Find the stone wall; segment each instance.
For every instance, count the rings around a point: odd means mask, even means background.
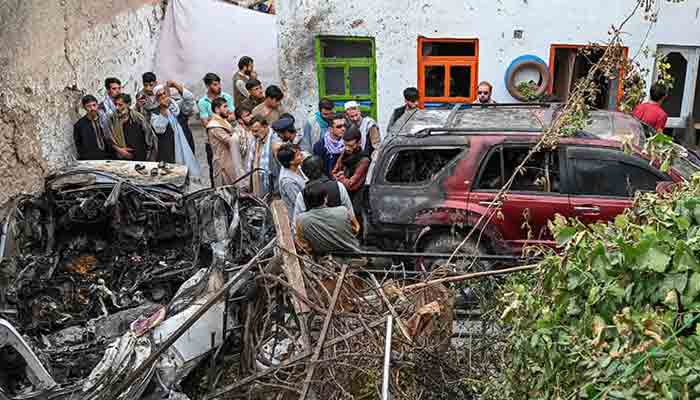
[[[5,0],[0,3],[0,70],[0,179],[3,188],[0,192],[0,204],[19,192],[30,192],[41,188],[43,177],[53,169],[62,167],[74,159],[75,151],[72,138],[72,125],[81,115],[80,97],[88,92],[100,98],[104,95],[103,81],[106,76],[116,76],[122,80],[126,92],[133,93],[139,84],[141,73],[151,69],[163,12],[160,0]]]

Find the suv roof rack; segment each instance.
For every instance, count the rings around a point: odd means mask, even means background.
[[[511,108],[515,107],[520,108],[549,108],[555,105],[562,104],[560,103],[553,103],[531,102],[523,102],[519,103],[463,103],[447,104],[440,106],[432,106],[424,108],[433,110],[448,109],[452,110],[457,109],[482,108],[495,108],[506,107]]]
[[[490,135],[494,133],[512,132],[525,133],[542,133],[542,129],[526,128],[455,128],[433,127],[428,128],[424,128],[411,135],[417,138],[422,138],[430,136],[434,132],[440,132],[461,134],[470,136],[477,135]]]

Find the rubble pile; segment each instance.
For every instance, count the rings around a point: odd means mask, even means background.
[[[472,393],[466,377],[487,374],[486,370],[476,371],[486,363],[476,361],[485,358],[483,350],[472,352],[472,348],[486,345],[487,336],[473,327],[471,332],[454,328],[464,325],[456,320],[454,291],[441,283],[424,284],[419,281],[396,280],[368,273],[363,259],[326,258],[315,261],[306,257],[298,257],[303,275],[303,284],[291,282],[274,259],[256,274],[258,290],[255,301],[246,307],[242,350],[239,362],[217,370],[214,381],[203,380],[200,398],[213,399],[243,398],[258,399],[303,399],[382,398],[382,380],[386,374],[393,399],[412,399],[469,398]],[[425,279],[430,282],[441,275],[439,270]],[[388,333],[390,352],[386,351]],[[384,359],[389,354],[389,363]]]
[[[199,299],[205,297],[213,275],[223,282],[226,268],[248,260],[275,234],[267,206],[255,198],[241,195],[233,188],[205,190],[187,196],[171,185],[134,185],[102,171],[72,171],[48,178],[45,193],[17,197],[1,214],[4,230],[2,251],[0,265],[0,317],[16,329],[50,377],[43,383],[34,382],[27,356],[0,340],[0,360],[12,367],[7,375],[0,374],[0,392],[13,396],[29,395],[51,386],[68,392],[83,389],[86,399],[92,388],[84,382],[107,357],[116,342],[126,343],[121,336],[134,330],[131,323],[156,315],[155,322],[143,330],[142,335],[162,321],[184,312]],[[224,313],[222,300],[218,317],[218,334],[223,338],[221,321]],[[198,281],[183,291],[182,285],[196,277]],[[232,307],[229,311],[234,321],[236,310]]]

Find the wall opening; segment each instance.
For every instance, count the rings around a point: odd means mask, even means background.
[[[550,94],[560,101],[566,102],[578,81],[587,76],[592,67],[602,58],[606,48],[594,48],[590,46],[578,45],[552,45],[550,53],[550,72],[552,76]],[[601,73],[595,77],[599,87],[601,89],[597,96],[590,104],[593,108],[602,109],[615,109],[621,96],[621,87],[618,79],[609,79]],[[624,48],[625,55],[628,49]]]
[[[688,60],[679,52],[671,52],[665,57],[665,61],[671,66],[668,72],[673,78],[673,86],[666,99],[662,104],[662,108],[667,112],[669,117],[681,117],[682,105],[685,88],[685,83],[688,64]]]

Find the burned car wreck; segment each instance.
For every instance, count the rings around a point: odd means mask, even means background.
[[[19,399],[42,398],[114,398],[135,399],[156,392],[166,394],[157,398],[184,398],[180,384],[214,349],[236,345],[237,307],[245,301],[252,285],[226,295],[211,306],[176,340],[159,354],[158,360],[137,377],[127,390],[115,392],[116,387],[208,301],[238,267],[248,261],[276,236],[269,207],[254,196],[239,193],[233,186],[185,194],[188,173],[184,167],[149,165],[143,174],[129,162],[113,162],[105,166],[89,162],[47,177],[43,193],[18,196],[1,210],[2,238],[0,245],[0,388],[0,398]]]

